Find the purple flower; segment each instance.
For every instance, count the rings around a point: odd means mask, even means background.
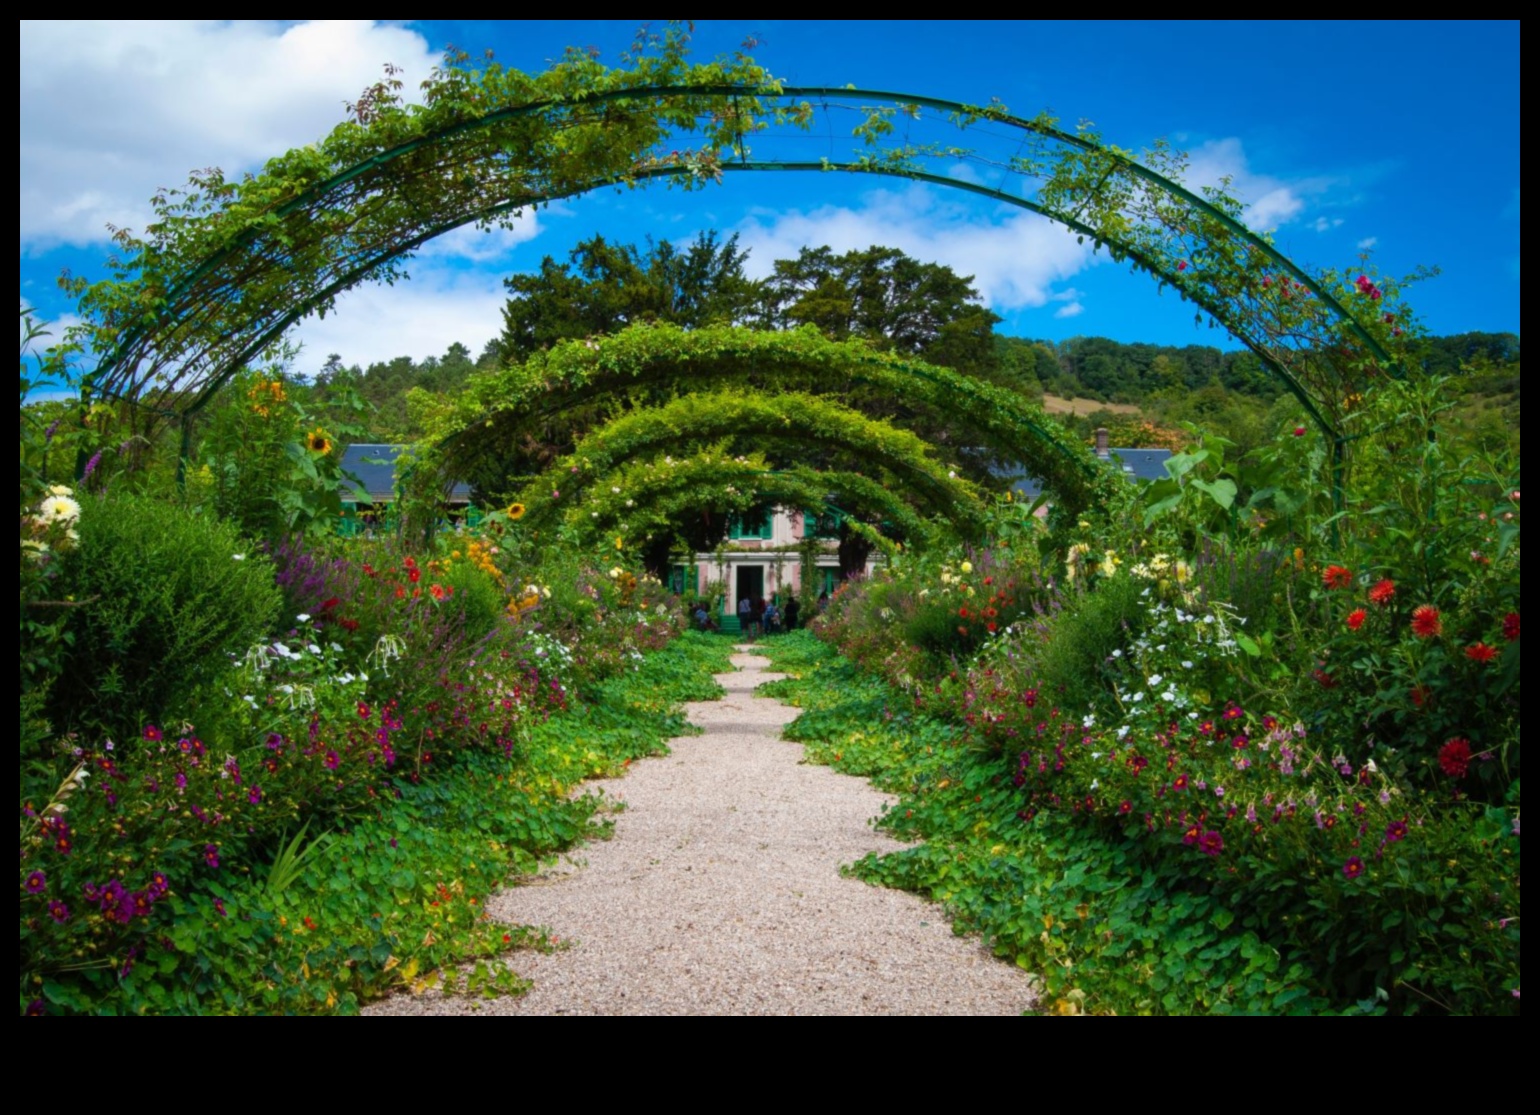
[[[220,864],[219,851],[217,846],[213,844],[209,844],[205,846],[204,857],[206,865],[210,868],[216,870],[220,869]]]
[[[1391,843],[1397,843],[1403,840],[1408,836],[1409,830],[1407,824],[1403,821],[1398,821],[1389,825],[1386,830],[1385,836],[1387,841]]]
[[[1254,824],[1258,823],[1258,815],[1254,803],[1249,805],[1246,814],[1247,823]]]
[[[46,1015],[46,1008],[44,1003],[41,999],[30,1002],[26,1011],[26,1017],[41,1017]],[[1517,992],[1514,996],[1517,997]]]
[[[1217,857],[1223,852],[1225,845],[1221,834],[1215,830],[1205,833],[1199,842],[1199,848],[1205,854],[1211,857]]]
[[[1359,857],[1355,856],[1347,860],[1343,866],[1342,871],[1345,878],[1349,880],[1355,880],[1361,877],[1365,871],[1364,861]]]
[[[185,774],[179,772],[175,777],[175,785],[179,791],[185,791],[188,784],[188,780]]]
[[[163,873],[157,872],[152,875],[150,886],[147,892],[153,901],[158,901],[169,892],[169,880]]]
[[[281,751],[285,741],[283,736],[274,732],[268,736],[266,742],[267,749],[273,751]]]
[[[47,887],[47,880],[45,874],[40,871],[34,871],[27,877],[25,888],[28,894],[35,895],[43,893]]]
[[[103,455],[102,451],[99,450],[91,457],[86,466],[82,475],[82,480],[89,480],[100,465]]]
[[[96,893],[98,902],[103,912],[109,914],[120,905],[125,895],[122,885],[118,880],[112,880],[103,887],[99,888]]]
[[[254,806],[260,805],[263,799],[263,793],[260,787],[254,785],[249,792],[248,797],[250,804]]]
[[[214,903],[214,907],[217,914],[222,918],[228,917],[227,910],[223,899],[216,899]]]
[[[340,759],[335,751],[328,751],[323,764],[328,771],[336,771],[340,765]]]
[[[53,900],[48,905],[49,913],[54,922],[61,925],[71,921],[71,913],[67,905],[63,901]]]
[[[163,734],[159,728],[153,725],[149,725],[144,728],[143,733],[144,740],[151,743],[157,743],[161,742],[163,738]]]

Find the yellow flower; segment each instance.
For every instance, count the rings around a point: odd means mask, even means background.
[[[332,451],[333,445],[324,429],[318,427],[309,434],[306,439],[306,447],[313,454],[320,456],[328,456]]]
[[[615,547],[617,551],[622,551],[624,548],[624,542],[623,538],[617,537],[615,540]]]
[[[960,565],[961,572],[965,575],[972,575],[974,568],[971,562],[965,561]]]
[[[513,521],[517,521],[523,518],[527,512],[527,508],[521,503],[516,502],[510,505],[506,510],[506,514],[509,519]]]

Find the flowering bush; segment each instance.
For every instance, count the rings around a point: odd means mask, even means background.
[[[185,715],[196,693],[216,680],[230,654],[242,652],[265,636],[278,613],[279,599],[269,561],[248,549],[231,527],[159,500],[117,495],[86,499],[79,524],[80,544],[61,564],[55,591],[76,603],[69,611],[65,630],[70,642],[54,684],[49,709],[55,728],[104,732],[121,740],[134,737],[144,721],[162,722],[170,715]]]

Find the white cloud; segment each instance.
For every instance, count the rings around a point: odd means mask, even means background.
[[[419,250],[419,257],[426,259],[451,258],[471,263],[486,264],[505,263],[516,247],[538,236],[542,230],[537,211],[523,210],[516,212],[511,228],[496,227],[484,230],[469,224],[431,240]]]
[[[1233,137],[1205,143],[1190,154],[1188,170],[1182,178],[1189,187],[1217,187],[1229,179],[1228,191],[1246,205],[1244,220],[1251,228],[1261,231],[1274,229],[1298,217],[1304,211],[1308,199],[1324,193],[1332,184],[1331,179],[1316,177],[1299,179],[1291,182],[1253,171],[1241,140]],[[1336,227],[1328,221],[1327,228]]]
[[[1377,246],[1379,241],[1377,237],[1371,236],[1358,241],[1356,247],[1362,251],[1368,251],[1372,250]]]
[[[1341,218],[1329,218],[1322,216],[1310,223],[1309,227],[1319,233],[1325,233],[1341,226],[1345,221]]]
[[[305,375],[316,372],[331,353],[339,354],[347,365],[363,365],[407,355],[416,360],[443,354],[455,341],[464,344],[475,357],[502,329],[501,311],[507,297],[498,274],[456,270],[419,263],[411,268],[412,279],[392,285],[365,285],[343,295],[325,319],[309,318],[288,335],[305,346],[294,367]]]
[[[219,166],[230,176],[259,167],[267,158],[321,138],[342,119],[345,104],[382,77],[385,62],[403,67],[404,94],[411,94],[438,59],[420,34],[376,20],[305,21],[291,26],[272,21],[183,20],[149,21],[21,20],[20,26],[20,236],[23,249],[42,250],[61,242],[80,245],[105,241],[107,223],[142,230],[151,211],[147,201],[159,188],[183,185],[194,168]]]
[[[877,190],[865,195],[859,208],[824,206],[810,211],[758,212],[738,227],[742,246],[752,249],[747,268],[758,277],[768,274],[774,260],[795,257],[802,247],[827,245],[838,253],[878,246],[894,247],[917,259],[948,265],[961,275],[972,275],[983,300],[996,309],[1009,310],[1043,306],[1055,297],[1052,287],[1078,273],[1094,261],[1091,247],[1079,244],[1073,234],[1037,214],[981,211],[976,207],[942,200],[937,189],[916,185],[899,191]]]
[[[1084,311],[1084,306],[1080,301],[1076,300],[1064,305],[1054,313],[1054,317],[1058,319],[1066,319],[1075,317],[1081,315]]]

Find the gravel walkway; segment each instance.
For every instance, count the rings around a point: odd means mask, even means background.
[[[1019,970],[990,956],[976,940],[955,938],[942,910],[914,896],[840,877],[840,865],[901,845],[869,827],[886,799],[863,781],[802,763],[803,749],[778,737],[797,711],[752,693],[757,685],[781,675],[764,673],[765,658],[742,653],[732,660],[740,672],[718,676],[727,692],[723,701],[688,705],[689,717],[705,734],[671,741],[671,756],[635,764],[624,779],[598,785],[628,808],[618,814],[613,839],[584,846],[579,862],[495,896],[487,905],[492,917],[514,924],[543,926],[573,946],[548,956],[518,951],[509,961],[535,988],[523,998],[492,1000],[401,996],[369,1008],[367,1014],[683,1015],[908,1014],[1018,1014],[1032,1006],[1031,981]]]

